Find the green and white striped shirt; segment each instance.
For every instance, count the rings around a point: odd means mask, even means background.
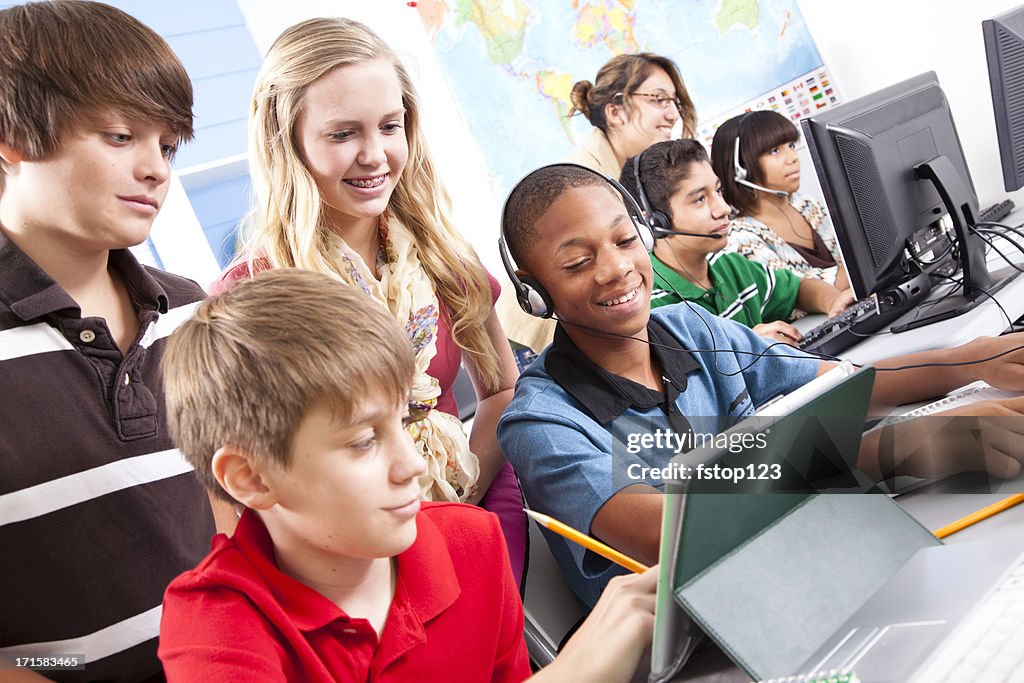
[[[686,300],[698,304],[716,315],[736,321],[750,327],[767,322],[789,319],[796,305],[801,278],[789,270],[772,270],[737,253],[717,252],[709,258],[709,278],[713,288],[707,290],[689,281],[652,254],[651,258],[654,271],[654,280],[651,301],[652,308],[680,302]]]

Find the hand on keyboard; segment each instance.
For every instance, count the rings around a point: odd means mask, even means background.
[[[837,316],[849,307],[856,301],[852,289],[848,288],[844,290],[840,290],[830,304],[827,313],[830,318]]]
[[[853,324],[861,322],[872,315],[875,309],[875,302],[870,298],[865,298],[850,305],[837,315],[830,318],[803,334],[799,344],[799,348],[829,354],[837,353],[851,346],[863,337],[852,336],[849,331]],[[865,335],[876,330],[875,329],[864,329]]]
[[[783,321],[775,321],[768,323],[764,323],[754,326],[752,329],[756,334],[773,342],[783,342],[795,346],[802,339],[802,335],[798,329],[792,325]]]
[[[974,365],[974,378],[983,380],[997,388],[1016,391],[1024,391],[1024,333],[1003,334],[997,337],[979,337],[962,347],[964,360],[991,359]]]
[[[891,425],[882,429],[879,444],[879,461],[882,478],[906,475],[930,479],[938,479],[962,472],[979,471],[1001,479],[1017,476],[1024,461],[1024,396],[1016,398],[982,401]]]

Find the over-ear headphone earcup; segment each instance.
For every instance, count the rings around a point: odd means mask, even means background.
[[[521,289],[517,289],[517,299],[520,306],[527,314],[542,318],[549,318],[553,315],[554,311],[549,295],[540,283],[534,278],[530,276],[520,276]]]
[[[735,181],[744,181],[748,179],[748,171],[742,164],[740,158],[740,137],[737,135],[734,148],[734,161]],[[740,125],[742,127],[742,121],[746,119],[742,119]]]
[[[633,224],[637,232],[646,251],[650,252],[653,251],[656,233],[656,229],[652,223],[644,223],[634,219]]]
[[[658,211],[654,211],[648,216],[648,220],[654,239],[667,237],[673,234],[671,222],[665,213]],[[653,246],[647,250],[653,251]]]

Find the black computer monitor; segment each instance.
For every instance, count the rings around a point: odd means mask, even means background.
[[[885,305],[897,306],[910,295],[906,283],[927,287],[929,271],[953,261],[962,271],[963,294],[946,296],[915,321],[914,327],[964,313],[998,288],[986,268],[984,244],[970,229],[977,222],[978,202],[949,107],[934,72],[928,72],[803,120],[803,130],[831,216],[854,292],[859,299],[876,293]],[[944,225],[941,219],[948,215],[951,220]]]
[[[983,22],[982,26],[987,57],[990,84],[1005,188],[1008,193],[1024,187],[1024,6]]]

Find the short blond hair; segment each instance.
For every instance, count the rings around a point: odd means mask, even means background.
[[[201,303],[191,318],[170,336],[162,363],[169,433],[205,486],[225,500],[232,500],[215,479],[210,466],[214,452],[228,445],[256,458],[266,458],[287,467],[294,430],[315,402],[329,400],[339,421],[348,422],[368,396],[382,396],[399,405],[407,401],[415,367],[411,342],[386,308],[374,299],[326,275],[297,269],[276,269],[238,283],[228,291]]]

